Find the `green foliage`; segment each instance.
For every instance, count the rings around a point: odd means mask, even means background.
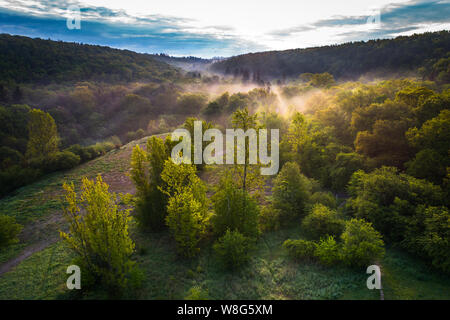
[[[345,224],[343,220],[338,218],[336,211],[329,208],[322,204],[317,204],[313,206],[310,214],[305,217],[302,222],[302,227],[306,234],[313,239],[317,240],[323,237],[328,236],[332,236],[338,238],[344,230],[344,226]]]
[[[80,157],[69,151],[63,151],[61,152],[57,152],[49,155],[48,162],[44,165],[48,172],[53,171],[72,169],[70,168],[72,168],[79,164],[80,160]]]
[[[56,124],[53,118],[49,114],[38,109],[32,109],[30,112],[30,119],[28,125],[29,137],[26,154],[29,159],[34,158],[45,158],[49,155],[58,152],[58,136]]]
[[[407,37],[398,37],[394,39],[378,40],[363,42],[356,42],[330,46],[304,49],[296,49],[255,53],[241,55],[220,61],[212,65],[212,70],[234,75],[236,77],[249,78],[249,74],[259,74],[263,78],[278,79],[295,78],[304,73],[320,73],[328,71],[338,78],[347,78],[352,77],[357,78],[368,73],[384,75],[386,70],[393,72],[415,71],[422,66],[426,66],[429,60],[435,61],[443,59],[438,66],[427,68],[425,74],[436,77],[442,74],[439,78],[445,81],[448,70],[447,46],[450,36],[449,31],[442,31],[431,33],[417,34]],[[411,56],[405,57],[404,52],[408,52]]]
[[[203,289],[199,286],[195,286],[191,288],[190,288],[185,298],[185,300],[208,300],[210,299],[208,293],[208,291]]]
[[[296,259],[302,260],[306,260],[306,261],[314,259],[317,247],[317,243],[312,241],[302,240],[294,240],[288,239],[283,243],[283,247],[287,250],[290,256]]]
[[[352,266],[366,267],[378,261],[383,257],[385,252],[384,247],[384,243],[382,239],[381,234],[372,227],[372,224],[360,219],[353,219],[347,221],[344,232],[341,236],[342,240],[342,258],[345,264]]]
[[[282,169],[274,180],[273,195],[273,207],[280,210],[280,218],[282,223],[288,223],[305,216],[305,206],[309,200],[311,188],[311,184],[307,178],[300,173],[300,169],[296,163],[289,162],[284,165]]]
[[[405,165],[407,169],[406,171],[408,174],[420,179],[425,179],[436,184],[441,184],[443,180],[446,175],[446,166],[450,165],[450,161],[434,150],[432,149],[424,149],[416,154],[415,158],[407,162]]]
[[[206,193],[206,187],[196,174],[195,165],[175,164],[170,160],[166,160],[164,164],[164,168],[161,174],[161,178],[164,183],[163,187],[158,188],[169,197],[167,208],[167,214],[165,221],[176,241],[179,253],[187,257],[195,256],[200,250],[198,246],[199,242],[205,235],[209,225],[210,216],[208,212],[208,207]]]
[[[280,229],[280,210],[273,207],[273,205],[269,204],[267,205],[262,207],[259,217],[259,230],[263,233],[269,231],[275,231]]]
[[[250,257],[249,252],[252,247],[252,240],[248,238],[243,235],[238,231],[231,231],[228,229],[224,235],[216,241],[214,245],[214,249],[221,261],[227,268],[232,269],[237,269],[241,267],[249,261]]]
[[[330,172],[330,177],[332,181],[332,189],[336,191],[341,191],[345,190],[350,179],[352,175],[355,171],[365,169],[365,163],[363,158],[361,155],[351,152],[353,153],[339,153],[337,154],[335,163],[332,166]]]
[[[424,180],[420,180],[405,174],[399,174],[397,169],[390,167],[383,167],[370,173],[365,173],[362,171],[358,171],[353,174],[349,187],[349,191],[352,196],[347,202],[347,206],[357,218],[362,218],[373,223],[374,227],[384,235],[388,241],[400,242],[404,239],[407,226],[417,206],[421,204],[436,205],[442,204],[443,200],[443,194],[440,187]]]
[[[0,80],[20,82],[30,82],[59,83],[63,81],[78,81],[93,80],[114,82],[121,81],[152,80],[161,81],[165,79],[173,79],[179,75],[179,71],[165,63],[161,62],[146,54],[139,54],[131,51],[115,49],[93,45],[55,41],[2,34],[0,38],[0,67],[4,72]]]
[[[414,219],[410,223],[405,238],[404,244],[409,251],[419,256],[426,258],[431,262],[433,266],[447,273],[450,273],[450,214],[447,207],[441,207],[420,205],[416,210]]]
[[[309,202],[313,205],[317,204],[321,204],[327,207],[332,209],[336,209],[337,207],[337,201],[335,196],[331,192],[319,191],[312,194],[309,200]]]
[[[185,191],[181,191],[169,198],[167,209],[166,223],[175,239],[179,253],[187,257],[192,257],[198,254],[200,249],[198,246],[200,241],[205,234],[208,224],[209,217],[206,208],[203,203],[194,198],[194,194],[187,187]]]
[[[340,261],[341,258],[340,253],[340,246],[335,240],[333,236],[327,236],[329,237],[322,238],[317,245],[317,247],[314,253],[315,257],[317,257],[320,262],[326,265],[330,266]]]
[[[167,146],[162,139],[152,137],[147,142],[147,150],[145,151],[137,144],[133,149],[131,159],[131,169],[130,176],[136,188],[136,217],[141,229],[160,230],[165,226],[165,218],[167,213],[166,209],[168,198],[161,190],[164,185],[161,175],[164,167],[164,163],[169,157],[169,151]]]
[[[131,218],[129,209],[119,209],[117,196],[108,191],[108,186],[99,175],[95,181],[83,177],[81,194],[78,198],[73,184],[64,184],[66,205],[64,209],[64,215],[69,225],[69,233],[60,232],[61,237],[78,256],[82,264],[82,273],[91,275],[94,279],[98,280],[113,293],[126,287],[129,274],[134,264],[130,257],[134,249],[134,243],[130,237],[128,229]],[[82,210],[86,212],[81,214]]]
[[[4,215],[0,215],[0,249],[6,247],[10,245],[18,242],[17,236],[21,231],[23,227],[19,224],[17,224],[14,218],[9,216]]]
[[[177,103],[176,109],[177,113],[184,114],[197,114],[205,108],[208,99],[206,95],[199,93],[185,93],[178,98]]]
[[[411,128],[406,134],[409,141],[416,149],[424,149],[426,148],[435,150],[443,156],[448,157],[448,152],[450,137],[450,110],[448,109],[440,111],[439,115],[432,119],[425,122],[420,129],[416,128]]]
[[[219,237],[224,235],[227,230],[238,231],[243,235],[250,238],[256,238],[258,235],[258,226],[259,208],[256,200],[245,191],[237,187],[234,182],[231,174],[227,173],[222,178],[217,188],[217,192],[212,197],[214,212],[212,219],[214,233]]]

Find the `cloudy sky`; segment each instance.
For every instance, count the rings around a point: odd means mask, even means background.
[[[220,0],[99,0],[63,1],[0,0],[0,33],[6,33],[59,40],[103,45],[150,53],[165,53],[178,56],[192,55],[201,57],[228,56],[250,52],[308,47],[379,38],[386,38],[428,31],[450,30],[450,0],[440,1],[406,0],[347,0],[343,1],[327,0]],[[80,29],[69,29],[66,22],[74,17],[72,12],[77,6],[80,10]]]

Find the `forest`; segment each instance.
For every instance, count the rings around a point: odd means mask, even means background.
[[[162,62],[181,63],[177,58],[152,56],[101,47],[4,35],[0,37],[1,74],[0,106],[0,299],[380,299],[379,292],[365,287],[367,266],[378,265],[382,268],[384,296],[388,299],[450,299],[450,156],[449,32],[444,31],[397,38],[308,49],[243,55],[211,63],[187,57],[183,63],[202,65],[202,70],[182,69]],[[170,157],[175,143],[171,138],[174,129],[185,129],[194,136],[194,121],[202,121],[202,129],[280,130],[279,172],[272,176],[260,175],[261,162],[249,164],[248,147],[243,164],[175,164]],[[82,275],[82,290],[67,290],[65,272],[68,265],[79,265]],[[39,270],[34,278],[31,270]]]
[[[424,79],[445,83],[449,81],[448,77],[449,55],[448,57],[450,32],[446,31],[418,34],[410,36],[400,36],[394,39],[382,39],[347,43],[339,45],[327,46],[304,49],[295,49],[283,51],[270,51],[240,55],[221,61],[212,65],[214,71],[241,78],[245,81],[253,80],[264,81],[272,81],[276,80],[282,82],[292,78],[296,78],[303,73],[319,73],[328,72],[338,79],[354,80],[364,75],[372,78],[410,74],[415,74],[420,76]]]

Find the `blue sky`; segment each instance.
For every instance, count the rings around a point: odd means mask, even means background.
[[[58,40],[105,45],[117,48],[124,48],[139,52],[156,53],[165,53],[178,56],[192,55],[201,57],[228,56],[250,52],[308,47],[379,38],[386,38],[424,32],[450,29],[450,1],[394,0],[348,0],[344,1],[320,0],[309,1],[289,0],[266,1],[262,0],[230,0],[226,1],[204,0],[166,0],[162,1],[146,0],[95,0],[73,1],[0,0],[0,33],[7,33]],[[67,18],[71,18],[69,9],[72,4],[80,8],[81,29],[69,29],[66,24]]]

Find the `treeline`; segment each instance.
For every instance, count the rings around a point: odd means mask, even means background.
[[[175,79],[181,75],[177,69],[146,54],[141,54],[126,50],[121,50],[100,46],[30,38],[21,36],[14,36],[6,34],[0,34],[0,82],[11,83],[29,83],[40,84],[59,83],[67,81],[87,81],[85,80],[112,82],[127,82],[141,80],[160,82]]]
[[[344,44],[304,49],[297,49],[245,54],[234,57],[215,63],[211,66],[212,70],[248,81],[271,81],[275,79],[282,81],[291,78],[296,78],[303,73],[319,73],[328,72],[339,79],[356,79],[365,74],[371,74],[375,76],[398,75],[407,72],[419,73],[430,80],[443,82],[448,81],[449,69],[450,33],[445,31],[431,33],[417,34],[410,36],[401,36],[391,40],[374,40],[348,43]]]
[[[113,149],[122,146],[119,137],[111,137],[108,141],[100,142],[87,146],[76,144],[61,149],[60,139],[56,123],[50,114],[38,109],[33,109],[25,105],[13,105],[9,107],[0,107],[0,121],[2,125],[0,129],[0,139],[2,143],[0,147],[0,197],[18,188],[34,181],[46,174],[56,171],[70,169],[81,163],[95,158]]]

